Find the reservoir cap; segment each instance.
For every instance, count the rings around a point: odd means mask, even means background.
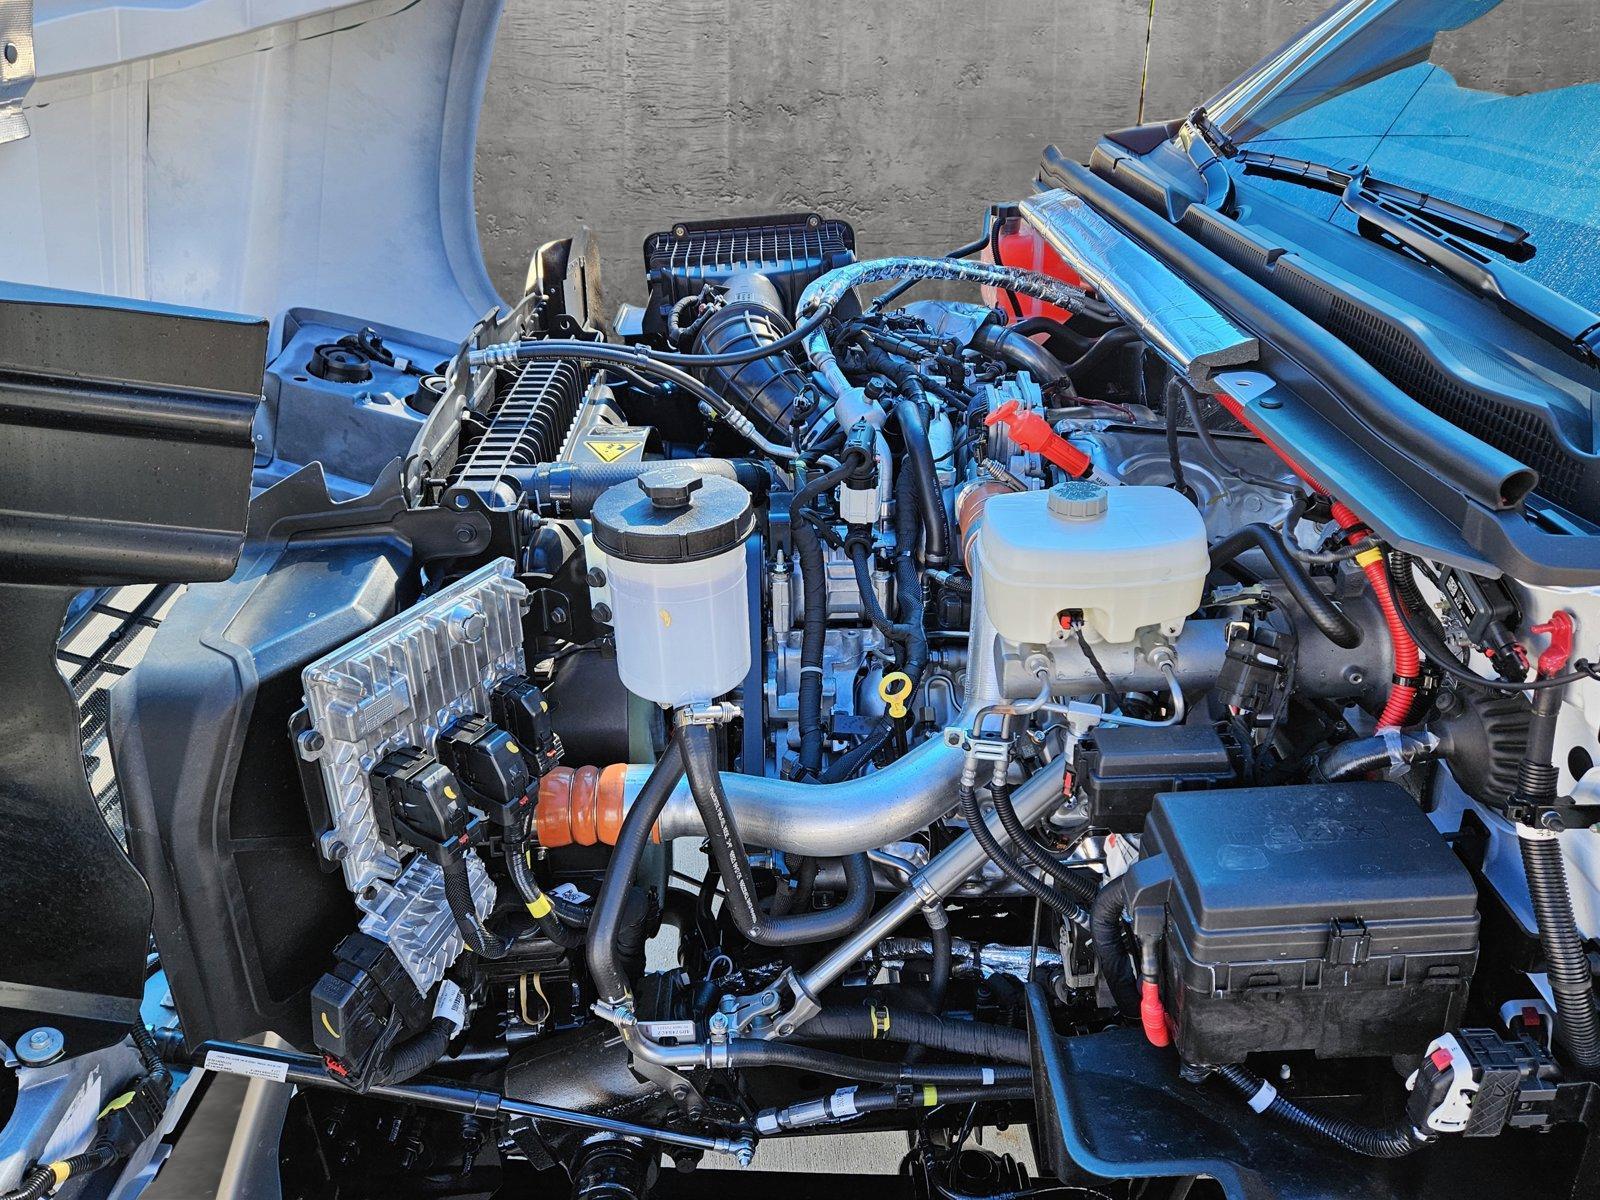
[[[1049,511],[1054,515],[1070,520],[1089,520],[1105,514],[1108,508],[1107,489],[1101,484],[1085,480],[1072,480],[1057,485],[1049,490],[1047,503]]]
[[[608,556],[639,563],[672,563],[697,561],[719,555],[741,545],[754,530],[755,517],[749,492],[735,481],[716,475],[703,475],[687,468],[664,464],[605,490],[591,509],[595,544]]]

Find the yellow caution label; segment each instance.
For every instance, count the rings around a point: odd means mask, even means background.
[[[926,1085],[923,1088],[923,1106],[929,1108],[936,1107],[938,1103],[938,1094],[936,1086]]]
[[[1355,557],[1357,564],[1364,568],[1373,564],[1383,561],[1383,555],[1380,549],[1373,548],[1359,552]]]
[[[589,440],[584,443],[589,452],[603,463],[611,463],[621,460],[632,452],[641,449],[644,444],[644,440],[613,439],[611,440]]]

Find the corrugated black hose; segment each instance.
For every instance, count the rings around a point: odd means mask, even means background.
[[[507,842],[505,854],[506,864],[514,885],[541,934],[554,944],[565,949],[574,949],[584,944],[585,938],[583,930],[564,923],[558,914],[554,901],[540,888],[529,867],[525,855],[525,848],[521,843]]]
[[[510,941],[491,931],[478,915],[473,901],[466,859],[464,854],[447,859],[442,865],[444,891],[448,905],[469,950],[485,959],[496,960],[504,957],[510,949]]]
[[[958,810],[987,856],[997,865],[1005,876],[1065,919],[1080,924],[1086,919],[1083,910],[1053,887],[1032,875],[993,835],[983,818],[974,788],[963,783],[958,789]]]
[[[1123,916],[1126,899],[1126,877],[1119,876],[1102,887],[1095,899],[1091,911],[1091,935],[1093,948],[1101,976],[1121,1013],[1130,1019],[1139,1017],[1140,997],[1134,966],[1124,936]]]
[[[1557,1009],[1556,1034],[1574,1062],[1588,1072],[1600,1070],[1600,1014],[1596,1013],[1593,975],[1581,935],[1575,921],[1558,834],[1540,829],[1519,829],[1520,848],[1551,989]],[[1559,773],[1552,762],[1557,718],[1564,688],[1535,691],[1528,746],[1519,773],[1518,801],[1535,807],[1557,801]]]
[[[1264,1079],[1235,1064],[1217,1067],[1214,1074],[1260,1112],[1272,1119],[1327,1139],[1356,1154],[1383,1159],[1404,1157],[1429,1144],[1429,1139],[1420,1134],[1408,1120],[1389,1127],[1368,1127],[1346,1119],[1312,1113],[1278,1094]]]
[[[1035,840],[1031,832],[1023,824],[1011,803],[1009,785],[990,788],[991,800],[1002,825],[1013,844],[1023,857],[1056,880],[1063,891],[1078,903],[1085,906],[1093,904],[1098,894],[1097,887],[1064,864],[1046,848]]]
[[[926,1046],[930,1050],[961,1055],[985,1061],[1024,1064],[1031,1062],[1031,1048],[1026,1031],[991,1023],[957,1019],[908,1009],[861,1005],[829,1005],[798,1027],[791,1040],[852,1042],[875,1041]]]
[[[690,790],[705,827],[710,853],[725,884],[725,908],[737,931],[750,942],[766,946],[793,946],[843,937],[871,915],[874,898],[874,879],[870,861],[865,853],[846,856],[841,860],[846,883],[845,897],[833,908],[772,916],[761,911],[745,850],[722,786],[713,730],[704,726],[686,726],[677,735]]]

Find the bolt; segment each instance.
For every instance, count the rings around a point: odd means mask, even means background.
[[[606,582],[606,576],[603,570],[597,566],[589,569],[586,576],[586,580],[590,587],[595,588],[599,588],[605,586]]]
[[[1364,673],[1360,668],[1353,666],[1348,666],[1344,672],[1344,679],[1351,685],[1358,686],[1363,683],[1365,678]]]
[[[549,617],[552,624],[557,625],[563,625],[567,623],[569,614],[565,608],[560,606],[556,606],[550,610]]]
[[[614,614],[608,605],[604,603],[600,603],[593,606],[592,611],[592,616],[594,620],[600,623],[610,623]]]
[[[475,537],[475,533],[472,527],[468,525],[461,525],[456,528],[455,534],[458,541],[464,544],[472,542]]]
[[[1282,407],[1282,400],[1274,396],[1267,396],[1260,399],[1259,406],[1270,410],[1278,409]]]
[[[711,1015],[708,1021],[708,1031],[715,1035],[725,1034],[729,1030],[731,1023],[729,1015],[719,1011]]]
[[[1555,832],[1561,832],[1565,827],[1564,823],[1560,814],[1552,810],[1546,810],[1538,816],[1538,823],[1541,828]]]
[[[17,1046],[17,1058],[24,1066],[37,1067],[46,1065],[62,1057],[65,1047],[63,1034],[53,1027],[43,1026],[31,1030],[21,1038]]]
[[[297,738],[298,747],[302,756],[308,758],[315,757],[325,748],[326,740],[324,736],[320,731],[313,729],[308,729],[301,732]]]

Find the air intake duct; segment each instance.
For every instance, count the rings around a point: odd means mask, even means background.
[[[726,354],[746,351],[775,342],[792,331],[779,290],[767,275],[752,271],[730,275],[722,291],[720,307],[702,324],[692,349],[699,354]],[[807,387],[807,376],[785,351],[735,365],[710,367],[700,373],[706,384],[740,410],[766,435],[785,441],[796,402]]]

